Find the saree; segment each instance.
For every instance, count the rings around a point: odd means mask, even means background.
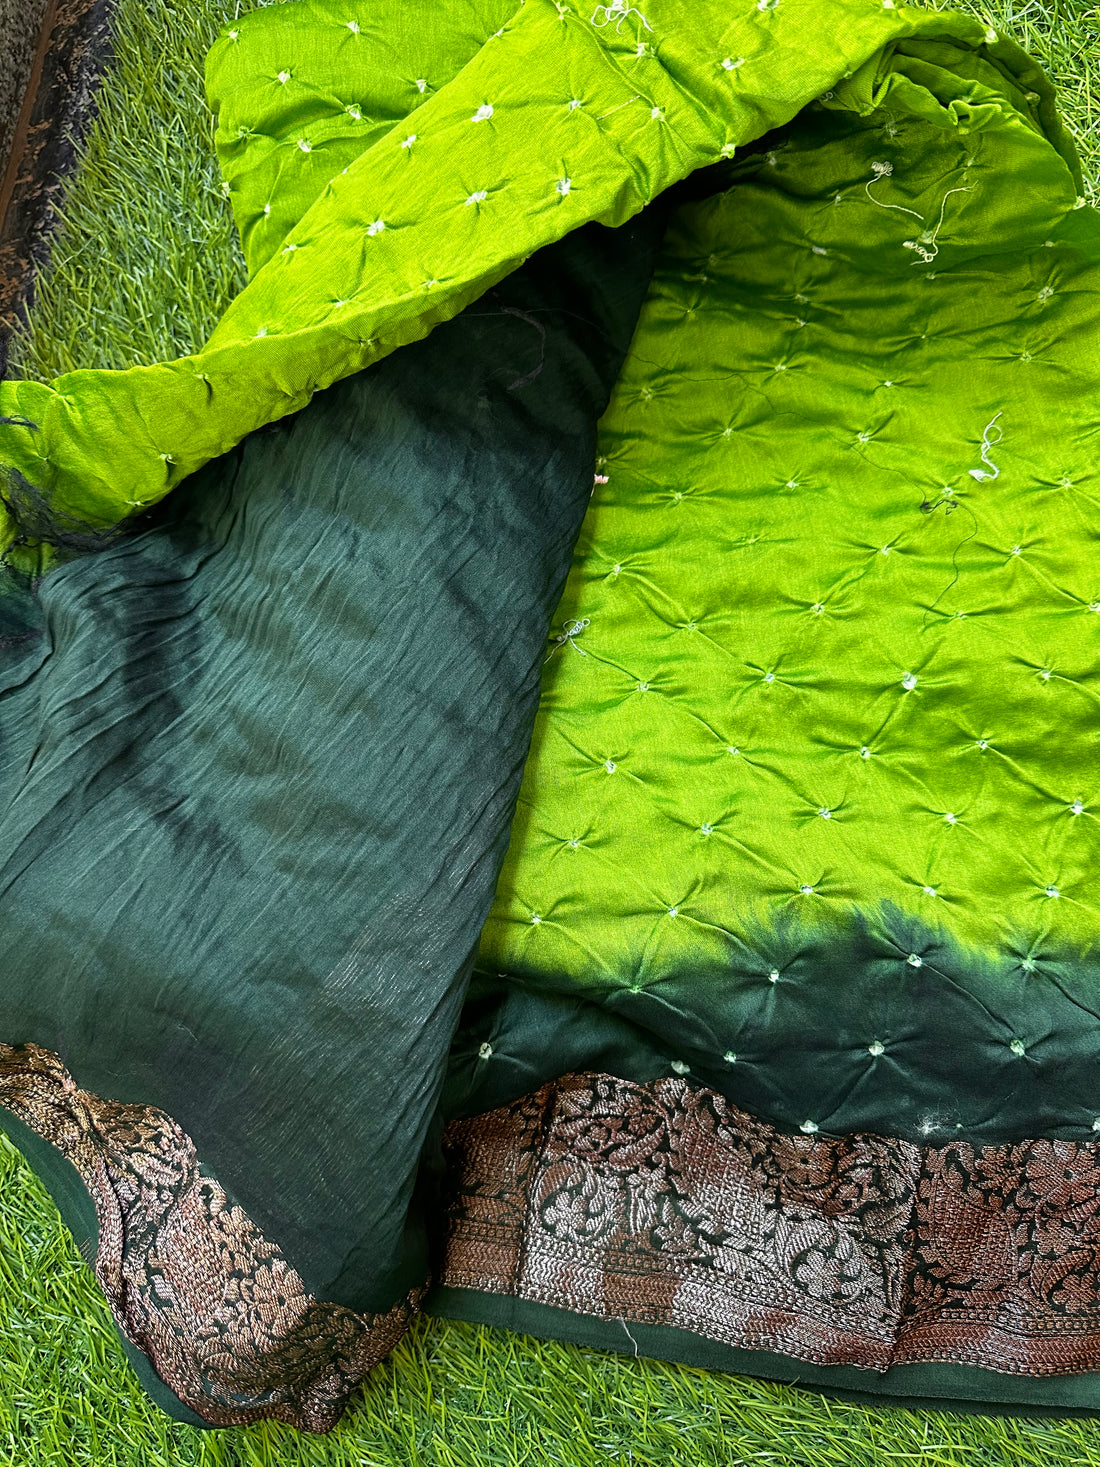
[[[220,161],[251,277],[200,353],[151,367],[0,384],[5,539],[0,717],[0,1123],[44,1178],[96,1275],[144,1385],[175,1416],[212,1427],[270,1416],[324,1431],[418,1309],[875,1398],[1086,1412],[1098,1407],[1100,1148],[1096,1095],[1096,575],[1098,228],[1044,74],[1011,42],[969,19],[862,0],[768,0],[747,5],[454,3],[440,12],[298,0],[227,25],[208,61]]]

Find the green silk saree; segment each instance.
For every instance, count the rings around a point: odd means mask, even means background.
[[[1100,230],[1044,75],[1012,42],[972,20],[869,0],[754,0],[740,4],[458,0],[441,10],[300,0],[228,24],[208,59],[219,156],[251,278],[198,354],[150,367],[0,383],[4,563],[0,608],[0,1122],[51,1186],[150,1393],[182,1420],[218,1426],[272,1416],[324,1431],[417,1308],[856,1395],[1032,1411],[1100,1410],[1100,1151],[1098,802]]]

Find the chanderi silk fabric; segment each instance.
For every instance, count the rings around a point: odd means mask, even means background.
[[[970,19],[872,0],[450,0],[446,6],[294,0],[229,23],[207,63],[220,162],[251,276],[199,353],[153,366],[0,384],[4,561],[0,606],[0,1121],[44,1178],[96,1274],[142,1382],[181,1419],[214,1427],[271,1416],[324,1431],[419,1309],[873,1398],[1037,1411],[1100,1411],[1100,228],[1044,75],[1012,41]]]

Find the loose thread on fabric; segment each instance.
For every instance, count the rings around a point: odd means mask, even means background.
[[[938,255],[938,235],[944,221],[947,200],[952,194],[970,192],[969,187],[960,187],[947,191],[941,203],[940,215],[934,230],[929,234],[923,234],[918,241],[903,241],[903,247],[915,251],[919,257],[919,263],[932,263]]]
[[[636,16],[646,30],[652,33],[653,29],[645,17],[636,7],[629,5],[628,0],[609,0],[609,4],[597,5],[590,20],[590,24],[600,29],[607,25],[617,16],[616,32],[620,32],[623,22],[631,16]],[[603,13],[603,19],[596,19]]]
[[[918,239],[903,241],[903,248],[915,252],[919,258],[911,263],[932,263],[938,256],[938,236],[944,222],[947,201],[953,194],[971,192],[968,186],[960,186],[946,192],[941,201],[939,217],[934,228],[921,234]],[[917,211],[906,206],[884,202],[871,193],[871,185],[893,174],[893,164],[886,161],[876,161],[871,164],[873,177],[865,183],[865,193],[869,200],[880,208],[906,213],[924,224],[924,217]]]
[[[882,208],[895,210],[909,214],[916,218],[923,223],[923,218],[918,212],[905,206],[886,203],[874,197],[870,191],[872,184],[893,173],[893,164],[888,162],[875,162],[871,164],[874,177],[865,184],[865,191],[871,202]]]
[[[951,561],[953,573],[951,579],[929,606],[922,621],[922,628],[927,626],[929,618],[941,602],[959,581],[961,573],[959,567],[958,558],[965,545],[976,536],[978,529],[978,521],[970,507],[962,500],[944,500],[938,502],[929,506],[927,512],[932,512],[941,502],[948,505],[946,513],[950,513],[955,506],[960,507],[970,519],[972,527],[967,535],[960,540],[953,549]]]
[[[506,306],[502,307],[503,313],[519,318],[536,329],[540,337],[540,358],[534,369],[509,384],[506,390],[512,392],[533,382],[541,373],[545,364],[546,346],[546,329],[544,325],[527,313],[515,307]]]
[[[978,521],[972,510],[964,501],[953,497],[953,491],[945,490],[936,501],[924,500],[920,506],[921,513],[930,514],[942,506],[947,517],[958,507],[962,507],[971,520],[972,529],[955,547],[952,554],[953,575],[950,581],[929,606],[922,625],[927,625],[928,617],[959,580],[960,576],[958,557],[964,546],[977,535]],[[1003,433],[998,421],[1002,414],[999,410],[983,430],[980,448],[980,456],[987,469],[972,469],[967,472],[977,482],[993,481],[999,477],[999,468],[989,457],[990,449],[1002,441]]]
[[[1003,440],[1003,431],[998,425],[998,420],[1002,414],[998,412],[983,431],[980,453],[982,461],[992,472],[988,472],[984,469],[972,469],[968,471],[970,476],[977,481],[996,480],[999,476],[999,467],[992,462],[989,456],[989,450]],[[990,434],[995,429],[997,436],[991,439]]]
[[[635,1358],[639,1358],[639,1349],[638,1344],[634,1337],[631,1333],[624,1318],[617,1316],[619,1322],[622,1326],[633,1348]]]
[[[585,617],[567,622],[563,631],[554,637],[554,645],[544,660],[544,664],[549,661],[556,651],[567,643],[582,656],[588,655],[584,650],[576,646],[574,638],[590,625],[590,618]]]
[[[601,121],[637,101],[640,100],[641,94],[636,94],[624,102],[598,116],[596,120]]]

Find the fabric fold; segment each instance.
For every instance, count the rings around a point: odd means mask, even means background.
[[[1013,43],[971,20],[866,0],[470,2],[427,33],[407,7],[298,0],[233,20],[209,56],[219,155],[252,275],[200,352],[175,362],[0,385],[0,453],[8,524],[0,612],[0,1100],[68,1206],[74,1166],[95,1214],[96,1268],[121,1332],[183,1411],[216,1425],[274,1416],[324,1431],[434,1281],[449,1313],[538,1324],[552,1313],[721,1351],[774,1357],[764,1373],[822,1382],[936,1366],[935,1395],[987,1400],[1048,1400],[1092,1410],[1100,1304],[1097,1170],[1093,736],[1098,596],[1083,528],[1095,485],[1098,228],[1045,77]]]
[[[53,383],[0,383],[0,460],[8,472],[8,514],[23,505],[36,544],[50,539],[42,526],[72,516],[100,530],[140,511],[255,429],[300,409],[315,392],[362,369],[453,316],[532,252],[589,220],[619,225],[670,185],[784,122],[847,75],[889,64],[890,48],[902,36],[942,36],[965,55],[983,48],[1034,80],[1040,98],[1047,88],[1010,43],[970,21],[846,0],[832,6],[832,26],[804,45],[816,8],[806,0],[758,7],[731,21],[724,6],[686,7],[678,0],[658,0],[645,16],[637,7],[572,8],[561,0],[527,0],[454,77],[417,109],[416,142],[400,124],[340,171],[226,313],[201,352],[178,361],[114,372],[73,372]],[[267,86],[294,89],[293,58],[272,62]],[[326,24],[367,45],[368,33],[303,12],[302,30]],[[235,21],[214,49],[232,47],[262,15]],[[41,568],[42,556],[29,549],[23,557]],[[536,106],[541,126],[527,126]]]

